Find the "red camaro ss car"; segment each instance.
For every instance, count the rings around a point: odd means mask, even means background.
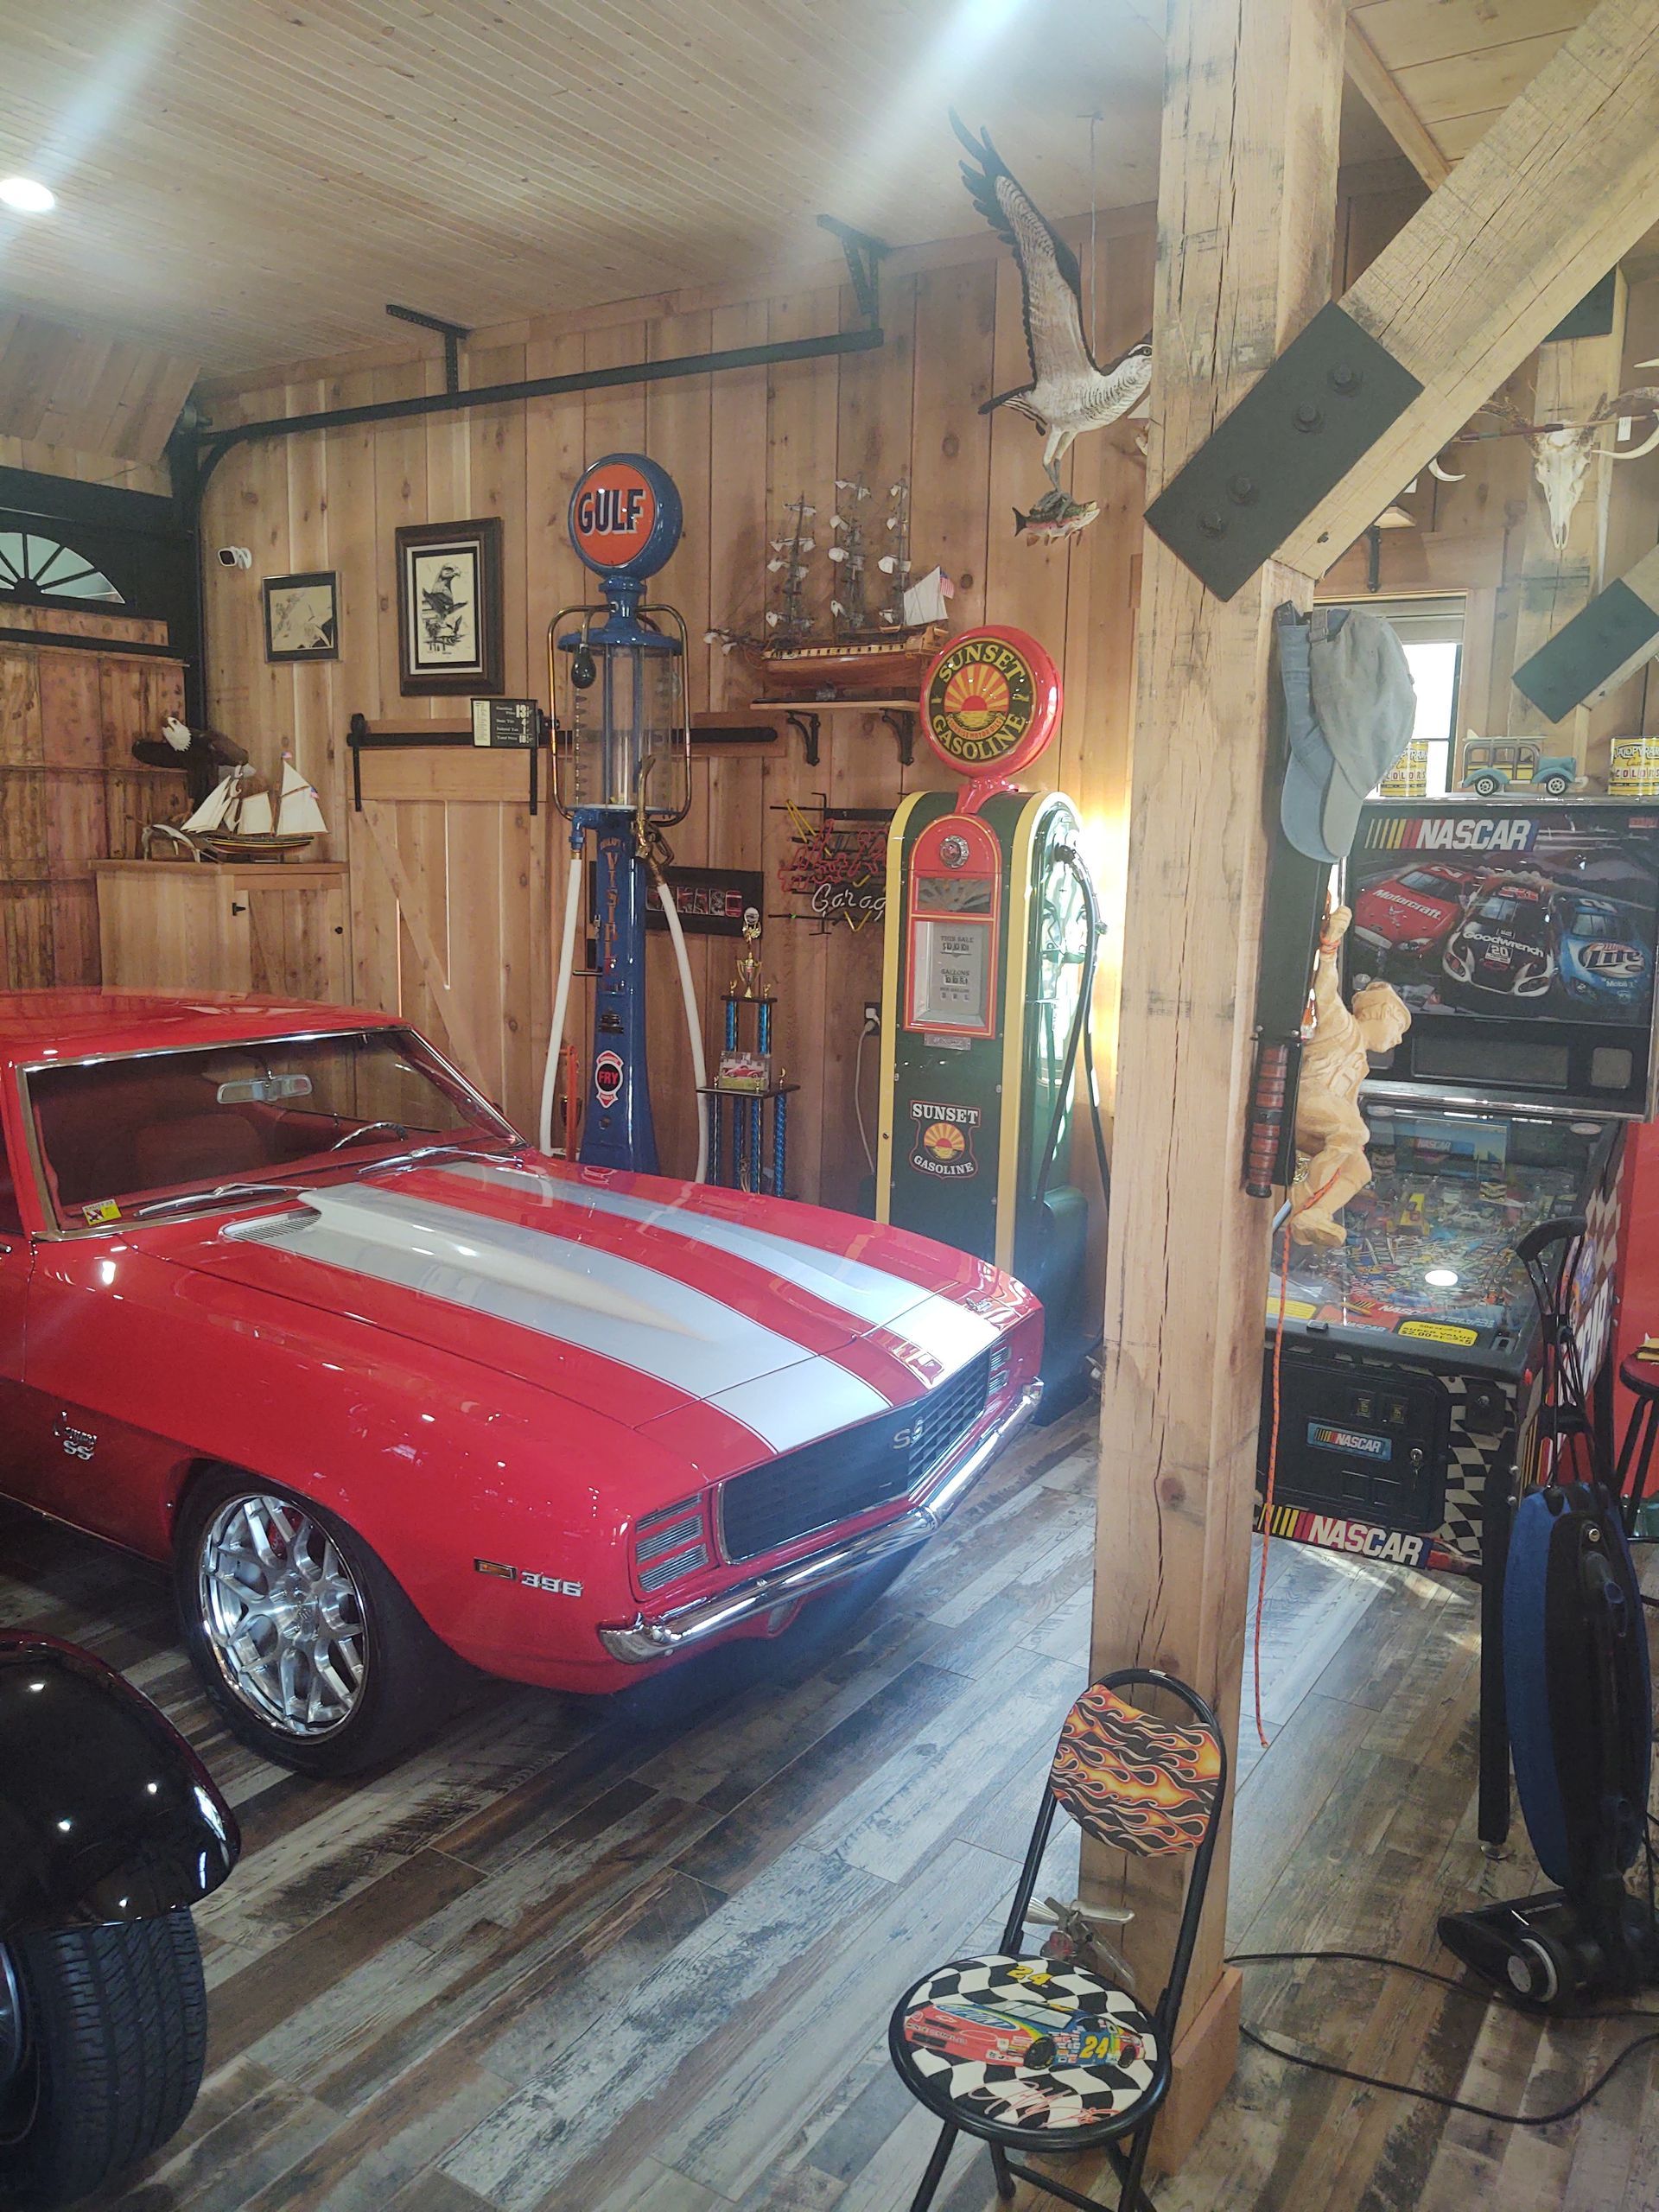
[[[610,1692],[722,1640],[781,1634],[815,1595],[897,1561],[930,1535],[1037,1402],[1042,1318],[1030,1294],[997,1270],[916,1236],[810,1206],[652,1177],[570,1166],[539,1154],[421,1037],[387,1016],[267,1001],[63,990],[0,995],[0,1386],[6,1409],[0,1484],[10,1496],[155,1560],[172,1560],[185,1637],[209,1695],[237,1732],[267,1755],[311,1773],[341,1774],[389,1756],[432,1722],[435,1684],[453,1654],[492,1674],[561,1689]]]

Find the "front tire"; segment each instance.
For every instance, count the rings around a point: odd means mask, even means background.
[[[0,2057],[6,2061],[0,2087],[0,2197],[30,2212],[73,2203],[152,2155],[176,2133],[194,2103],[201,2076],[207,2039],[207,2009],[200,1953],[189,1911],[181,1910],[159,1919],[21,1937],[0,1950]]]
[[[435,1729],[444,1716],[461,1669],[364,1540],[325,1510],[270,1483],[228,1472],[200,1482],[185,1500],[174,1549],[175,1588],[186,1644],[207,1694],[232,1733],[269,1760],[312,1776],[337,1779],[386,1763]]]

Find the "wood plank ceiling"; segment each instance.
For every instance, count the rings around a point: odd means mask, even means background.
[[[1093,183],[1103,208],[1148,201],[1154,194],[1162,67],[1159,0],[493,0],[490,8],[420,0],[80,0],[71,9],[0,0],[8,98],[0,111],[0,168],[41,176],[60,196],[49,219],[0,215],[0,290],[9,304],[124,331],[222,375],[385,343],[389,299],[481,327],[523,315],[710,283],[787,287],[794,272],[824,270],[823,210],[899,243],[963,236],[977,226],[956,176],[946,107],[986,123],[1034,195],[1057,216],[1087,207],[1091,190],[1089,114],[1096,113]],[[1350,67],[1420,169],[1459,156],[1585,13],[1588,0],[1359,0]],[[1394,143],[1351,90],[1343,118],[1344,160],[1389,154]]]
[[[1541,69],[1564,39],[1589,13],[1590,0],[1363,0],[1350,14],[1444,159],[1453,163],[1480,138],[1503,109]]]
[[[957,178],[946,107],[989,123],[1034,195],[1061,213],[1090,203],[1089,111],[1099,111],[1096,156],[1102,205],[1143,203],[1154,193],[1163,57],[1145,0],[493,0],[491,7],[381,0],[82,0],[71,9],[0,0],[7,96],[0,114],[0,166],[42,177],[60,196],[50,220],[0,220],[0,288],[50,314],[98,314],[226,372],[343,351],[385,340],[385,302],[397,300],[472,326],[689,285],[787,275],[791,259],[823,270],[827,241],[814,220],[824,210],[896,241],[962,235],[978,225]]]

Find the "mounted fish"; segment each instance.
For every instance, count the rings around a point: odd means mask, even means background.
[[[1077,436],[1120,419],[1143,400],[1151,382],[1151,334],[1103,366],[1094,359],[1082,327],[1081,273],[1076,258],[999,156],[986,131],[976,140],[951,110],[951,126],[978,166],[959,165],[976,207],[1013,251],[1021,276],[1024,326],[1033,381],[991,397],[979,410],[984,414],[1006,405],[1026,416],[1045,435],[1043,464],[1052,488],[1027,512],[1014,511],[1015,527],[1031,543],[1058,540],[1087,526],[1098,514],[1097,504],[1071,499],[1060,484],[1058,464]]]

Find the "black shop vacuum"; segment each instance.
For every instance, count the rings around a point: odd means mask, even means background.
[[[1515,1511],[1503,1582],[1503,1635],[1505,1700],[1518,1800],[1535,1854],[1551,1890],[1440,1918],[1440,1938],[1468,1966],[1526,2005],[1564,2012],[1659,1981],[1659,1942],[1647,1823],[1653,1720],[1649,1654],[1643,1606],[1625,1531],[1611,1493],[1599,1482],[1572,1482],[1531,1491]],[[1641,1896],[1625,1878],[1639,1856],[1648,1870]]]

